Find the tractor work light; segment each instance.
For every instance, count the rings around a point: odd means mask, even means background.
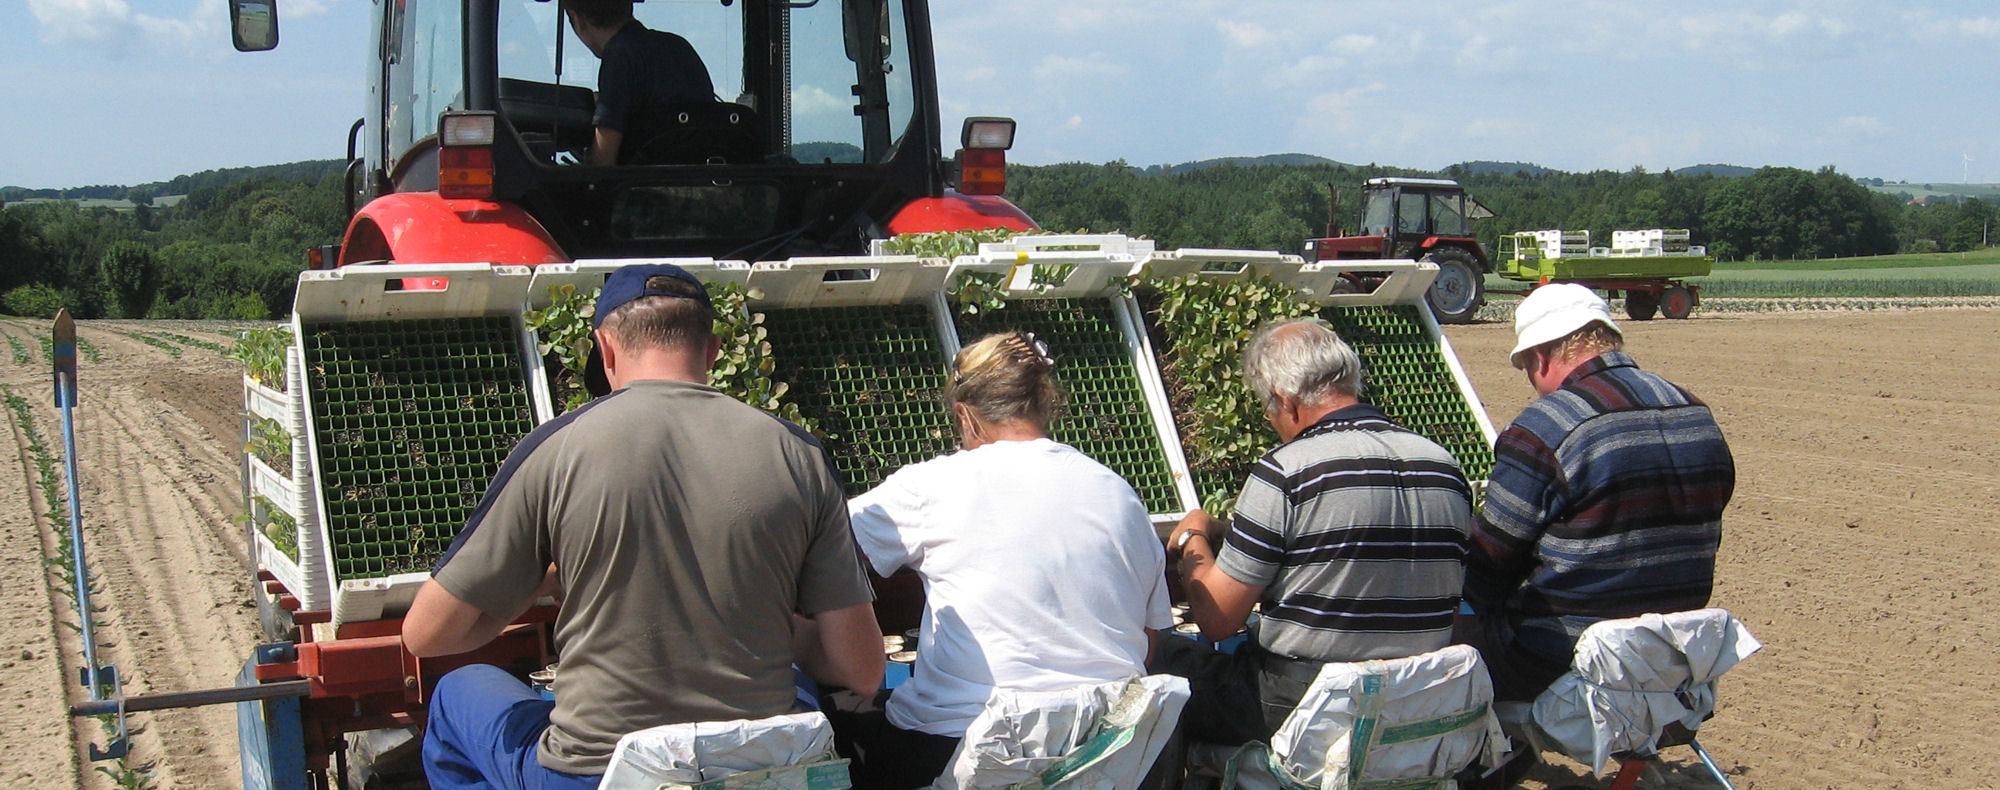
[[[961,148],[957,153],[958,178],[956,187],[960,193],[971,195],[999,195],[1004,192],[1006,181],[1005,165],[1006,161],[1005,152],[1013,143],[1016,124],[1012,119],[997,117],[971,117],[964,120],[961,133]]]
[[[1001,117],[968,117],[963,123],[961,137],[961,147],[968,149],[992,149],[1004,151],[1010,149],[1014,139],[1016,123],[1013,119]]]
[[[494,174],[492,147],[495,139],[496,117],[492,112],[447,112],[441,117],[439,137],[439,193],[441,197],[459,199],[487,199],[493,196]]]

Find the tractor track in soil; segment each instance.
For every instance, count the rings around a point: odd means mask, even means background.
[[[129,695],[229,686],[257,636],[254,618],[243,615],[249,600],[246,540],[234,517],[241,510],[237,458],[235,366],[208,349],[185,347],[179,357],[126,335],[126,322],[84,322],[79,332],[99,350],[100,363],[82,363],[75,427],[81,468],[79,484],[89,563],[97,581],[95,628],[101,663],[117,665]],[[130,766],[146,768],[157,787],[206,787],[234,783],[238,774],[233,707],[215,706],[134,714]],[[70,722],[59,715],[65,702],[84,699],[83,689],[63,682],[80,668],[80,641],[72,629],[49,626],[33,643],[63,662],[39,691],[54,702],[41,710],[42,720],[71,733],[63,771],[36,786],[114,787],[86,758],[86,745],[106,741],[95,721]],[[38,430],[50,453],[61,457],[59,416],[49,401],[49,371],[39,364],[5,370],[3,381],[32,403]],[[75,616],[70,600],[44,583],[37,588],[9,574],[8,599],[73,624]],[[32,337],[48,328],[10,319],[4,331]],[[49,527],[42,524],[36,544],[46,556],[59,550]],[[40,781],[58,762],[37,758],[22,765]],[[29,505],[14,509],[33,517],[47,509],[36,490]],[[32,481],[33,467],[24,467],[22,480]],[[0,777],[13,777],[15,769],[0,767]]]
[[[1767,646],[1722,683],[1721,709],[1701,738],[1741,789],[1989,786],[2000,765],[2000,566],[2000,439],[1990,427],[2000,420],[2000,325],[1989,308],[1766,314],[1702,312],[1685,321],[1624,322],[1630,349],[1641,364],[1688,388],[1714,406],[1739,462],[1738,491],[1726,516],[1715,604],[1735,611]],[[151,330],[225,342],[232,324],[89,321],[79,329],[102,353],[99,363],[83,363],[79,420],[85,516],[103,596],[109,656],[142,692],[228,686],[256,640],[240,511],[240,371],[211,350],[189,346],[178,357],[122,333]],[[50,589],[39,560],[54,544],[40,517],[24,440],[15,428],[16,452],[0,453],[0,481],[26,495],[0,498],[0,627],[10,639],[0,655],[1,722],[11,747],[0,751],[0,786],[109,787],[80,757],[83,742],[102,738],[94,721],[72,726],[61,709],[80,696],[73,659],[58,663],[56,616],[69,602]],[[228,787],[238,782],[232,708],[138,714],[137,762],[152,762],[159,787]],[[1509,324],[1489,321],[1446,331],[1495,424],[1504,426],[1532,397],[1524,380],[1503,361],[1513,338]],[[30,366],[0,356],[0,380],[32,404],[45,443],[61,441],[38,340],[47,322],[3,319],[0,331],[23,340],[35,356]],[[1678,749],[1653,787],[1711,787],[1686,750]],[[1531,774],[1528,789],[1575,783],[1582,769],[1558,761]]]

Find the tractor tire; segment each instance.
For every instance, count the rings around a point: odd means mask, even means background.
[[[1465,250],[1453,247],[1435,249],[1420,260],[1438,265],[1438,276],[1426,293],[1426,298],[1437,321],[1442,324],[1469,324],[1485,303],[1484,276],[1475,258]]]
[[[1669,319],[1686,319],[1690,314],[1696,301],[1692,291],[1682,286],[1672,286],[1663,291],[1660,298],[1660,307],[1662,315]]]
[[[1659,298],[1652,293],[1643,291],[1626,290],[1624,302],[1625,309],[1629,317],[1633,320],[1641,321],[1650,320],[1655,317],[1659,307]]]

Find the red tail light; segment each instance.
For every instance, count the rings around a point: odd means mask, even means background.
[[[1001,195],[1006,186],[1005,151],[995,149],[965,149],[958,152],[960,173],[957,188],[962,194],[983,195]]]
[[[439,139],[439,195],[446,198],[488,199],[493,196],[494,178],[492,146],[494,142],[496,117],[492,112],[461,113],[449,111],[441,117]]]

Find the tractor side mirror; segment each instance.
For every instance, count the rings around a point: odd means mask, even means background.
[[[844,0],[842,5],[846,55],[850,61],[858,63],[880,63],[890,56],[889,19],[885,0]]]
[[[233,44],[238,51],[249,52],[271,50],[277,46],[279,39],[276,0],[229,0]]]

